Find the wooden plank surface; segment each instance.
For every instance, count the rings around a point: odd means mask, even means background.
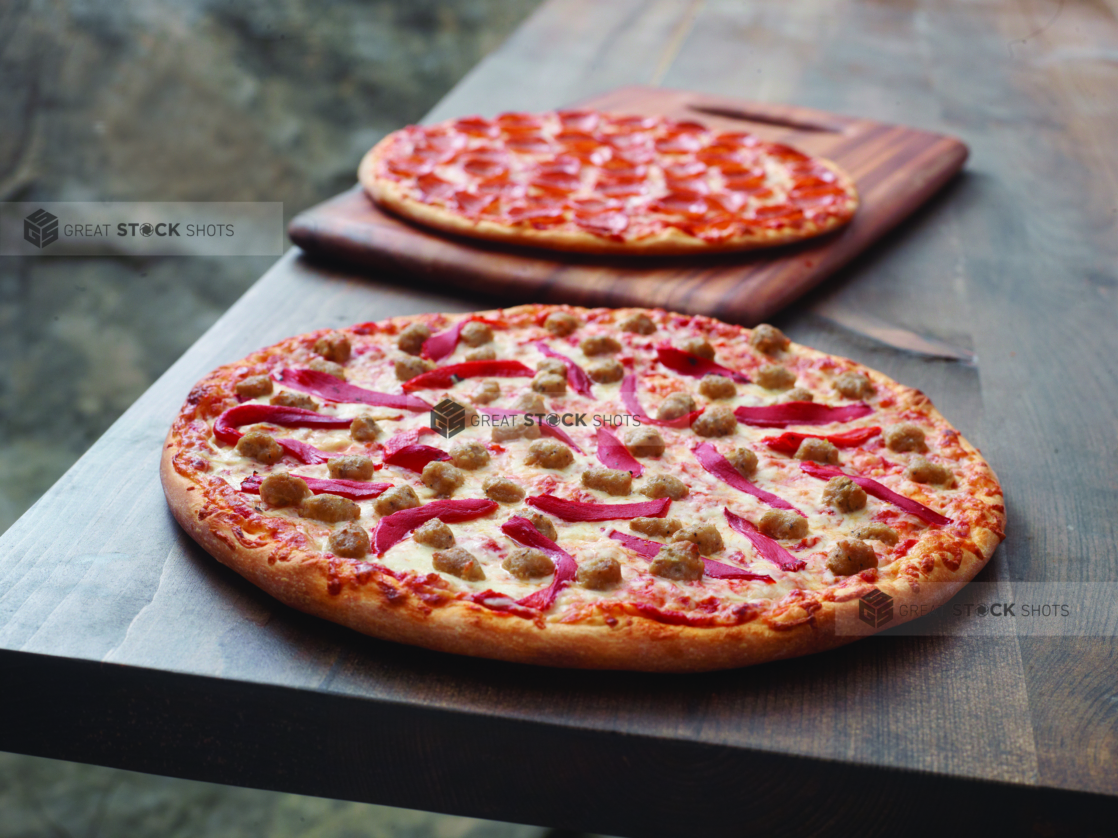
[[[716,130],[749,131],[768,141],[783,143],[838,163],[856,182],[862,202],[853,221],[840,231],[796,246],[709,257],[608,258],[499,246],[425,230],[377,207],[358,186],[294,217],[288,230],[293,241],[312,255],[422,278],[430,286],[468,289],[508,300],[618,306],[641,305],[704,314],[747,324],[760,323],[807,292],[887,234],[943,187],[962,167],[968,151],[959,140],[934,133],[795,106],[768,104],[685,91],[631,85],[577,103],[582,106],[619,114],[664,115],[683,120],[698,120]]]
[[[393,278],[345,276],[286,256],[124,416],[0,543],[0,747],[177,775],[620,834],[790,834],[916,834],[964,819],[968,827],[1041,834],[1109,834],[1118,787],[1118,655],[1114,638],[1017,638],[878,637],[822,656],[694,678],[559,672],[449,657],[373,641],[282,608],[209,558],[176,528],[159,493],[155,466],[164,431],[192,383],[211,368],[292,333],[406,312],[474,309],[477,297],[432,295]],[[1118,26],[1112,5],[1044,2],[769,4],[557,0],[545,5],[503,48],[480,65],[429,116],[551,107],[627,84],[648,83],[850,113],[960,136],[973,152],[966,172],[900,229],[776,321],[798,341],[862,361],[924,391],[982,449],[1004,481],[1009,519],[1007,538],[982,578],[1092,582],[1118,580],[1118,458],[1114,419],[1118,414],[1118,147]],[[845,310],[975,350],[976,366],[929,360],[869,341],[814,313]],[[1063,798],[1056,790],[1106,796]]]

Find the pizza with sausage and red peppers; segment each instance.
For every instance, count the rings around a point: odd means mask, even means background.
[[[765,142],[748,133],[712,131],[699,123],[652,116],[616,116],[590,111],[559,111],[537,114],[507,113],[490,120],[472,116],[428,126],[411,126],[388,135],[367,154],[359,167],[359,180],[374,201],[407,219],[451,233],[515,244],[572,251],[629,254],[675,254],[741,250],[795,242],[829,232],[849,222],[859,204],[854,182],[834,163],[807,155],[787,145]]]
[[[839,627],[874,590],[894,598],[893,625],[945,601],[977,573],[1002,539],[1005,516],[1000,487],[988,464],[922,395],[852,361],[796,345],[770,325],[750,329],[664,311],[532,305],[469,315],[428,314],[297,336],[214,371],[192,390],[169,434],[162,463],[163,484],[176,519],[214,556],[286,604],[380,638],[463,654],[556,666],[690,672],[738,666],[828,649],[858,636]]]

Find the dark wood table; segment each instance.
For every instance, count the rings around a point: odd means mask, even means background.
[[[0,541],[0,749],[176,776],[624,835],[817,834],[829,828],[862,834],[917,834],[946,826],[1048,835],[1111,834],[1118,800],[1118,643],[1107,637],[878,637],[823,655],[739,671],[684,677],[556,671],[452,657],[375,641],[281,607],[211,559],[176,528],[156,479],[161,441],[190,384],[213,367],[296,332],[405,313],[489,305],[389,276],[362,276],[314,266],[292,251],[261,279]],[[924,391],[985,452],[1006,485],[1009,533],[983,579],[1117,581],[1118,251],[1118,26],[1113,3],[721,3],[552,0],[444,99],[429,118],[563,105],[626,83],[651,83],[847,112],[960,136],[973,151],[965,174],[886,242],[777,321],[798,341],[858,359]],[[975,366],[906,354],[835,325],[820,314],[842,310],[973,349]]]

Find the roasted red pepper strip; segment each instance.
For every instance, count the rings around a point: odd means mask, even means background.
[[[510,613],[526,619],[536,619],[540,613],[535,609],[522,606],[515,600],[505,594],[500,593],[491,589],[469,595],[467,599],[495,611]]]
[[[296,408],[249,403],[239,405],[222,413],[214,423],[213,430],[216,439],[234,446],[244,434],[237,429],[242,425],[266,422],[286,427],[311,427],[333,429],[350,427],[352,419],[323,415],[313,411]],[[289,439],[275,439],[277,443],[289,454],[305,464],[319,464],[327,462],[330,455],[306,443]]]
[[[620,390],[623,404],[630,414],[639,420],[641,424],[646,424],[663,427],[688,428],[703,411],[699,410],[673,420],[660,420],[652,418],[645,413],[636,396],[637,380],[635,375],[626,375],[622,382]]]
[[[449,329],[431,336],[424,343],[421,351],[422,357],[435,361],[440,360],[453,352],[457,346],[461,331],[470,319],[466,319],[459,322]]]
[[[437,518],[446,523],[457,523],[481,517],[490,513],[498,507],[497,502],[481,499],[450,499],[434,501],[419,507],[399,511],[381,518],[373,532],[373,547],[379,556],[404,538],[415,529],[432,519]]]
[[[607,468],[630,472],[633,476],[638,477],[643,474],[644,467],[628,450],[612,432],[604,427],[598,427],[596,434],[596,456]]]
[[[305,481],[313,494],[333,494],[356,501],[372,499],[377,497],[393,485],[389,483],[371,483],[362,481],[346,480],[319,479],[300,475],[294,475]],[[259,494],[263,477],[258,474],[253,474],[242,482],[241,491],[253,494]]]
[[[390,455],[395,452],[405,447],[418,444],[420,436],[427,435],[438,432],[428,426],[422,426],[396,434],[384,443],[384,450],[386,455]]]
[[[277,375],[277,379],[286,386],[330,401],[361,404],[420,412],[430,410],[432,406],[425,401],[416,397],[397,394],[388,394],[364,389],[347,383],[328,373],[307,369],[286,368]]]
[[[531,522],[519,516],[514,516],[501,526],[502,531],[516,542],[526,547],[538,549],[548,555],[555,563],[555,572],[552,582],[545,588],[535,592],[519,600],[519,605],[542,611],[547,610],[554,602],[559,593],[577,575],[577,565],[573,557],[552,541],[541,534]]]
[[[749,571],[709,559],[703,557],[704,569],[704,574],[710,578],[723,579],[744,579],[758,581],[764,581],[771,584],[775,581],[770,576],[753,573]],[[663,546],[661,543],[624,534],[612,529],[608,537],[619,542],[629,549],[648,559],[654,558]]]
[[[692,354],[667,345],[657,346],[657,356],[660,363],[675,372],[692,377],[701,378],[708,374],[715,374],[724,376],[741,383],[749,383],[751,379],[742,373],[732,370],[707,359]]]
[[[301,462],[308,465],[324,464],[329,460],[331,455],[306,443],[292,439],[278,438],[274,440],[289,454]]]
[[[588,375],[576,362],[553,350],[544,341],[539,341],[532,344],[545,356],[561,360],[567,368],[567,381],[572,388],[581,395],[592,397],[592,382]]]
[[[648,559],[654,558],[663,546],[663,544],[658,542],[622,533],[616,530],[611,530],[608,537],[619,542],[631,551],[635,552]]]
[[[866,491],[869,495],[894,505],[932,525],[941,526],[951,523],[951,519],[910,498],[895,492],[872,479],[844,472],[840,469],[811,462],[802,462],[800,468],[806,473],[823,481],[839,476],[848,477]]]
[[[765,582],[769,584],[775,584],[775,580],[769,575],[755,573],[729,565],[704,558],[704,573],[713,578],[742,579]],[[735,556],[744,559],[744,555],[736,552]]]
[[[531,414],[533,423],[539,427],[542,435],[549,436],[559,440],[581,454],[585,453],[572,438],[562,429],[543,420],[544,414]],[[511,409],[480,408],[481,412],[487,415],[505,417],[515,415],[530,415],[523,411]]]
[[[604,504],[588,503],[558,498],[551,495],[529,496],[526,503],[568,522],[623,520],[630,520],[637,517],[663,517],[667,512],[671,503],[671,498],[663,498],[645,502],[625,504]]]
[[[470,322],[480,322],[492,326],[499,326],[503,324],[477,317],[469,317],[460,321],[451,328],[433,335],[424,342],[421,352],[423,357],[435,361],[439,360],[453,353],[459,341],[462,329]]]
[[[386,442],[384,448],[384,464],[400,467],[420,473],[426,465],[433,461],[444,461],[450,459],[450,455],[436,447],[419,444],[419,436],[435,432],[433,428],[427,427],[420,427],[396,435]]]
[[[214,423],[213,430],[215,438],[234,446],[243,434],[237,428],[244,424],[267,423],[288,427],[301,427],[331,429],[346,428],[350,426],[352,419],[325,415],[312,411],[298,408],[246,403],[232,408],[222,413]]]
[[[780,497],[761,489],[741,475],[733,465],[710,443],[702,443],[694,448],[693,452],[705,470],[730,486],[755,497],[770,507],[794,511],[803,516],[802,512]]]
[[[762,440],[771,449],[790,455],[794,455],[803,441],[808,438],[822,439],[829,441],[837,447],[850,447],[859,446],[880,433],[881,427],[866,427],[853,429],[843,433],[828,435],[819,435],[790,431],[774,437],[767,437]]]
[[[445,461],[450,459],[450,455],[438,448],[426,445],[418,444],[401,447],[391,455],[385,457],[384,464],[404,468],[414,472],[422,472],[426,465],[434,461]]]
[[[403,383],[403,389],[407,392],[423,389],[448,388],[458,381],[476,377],[531,377],[535,374],[533,370],[522,363],[514,360],[490,360],[466,362],[443,366],[417,376]]]
[[[786,571],[800,571],[807,565],[804,561],[792,555],[775,541],[761,533],[752,523],[724,508],[724,515],[731,528],[748,538],[760,555]]]
[[[785,427],[789,425],[822,425],[840,422],[847,422],[873,413],[873,408],[863,402],[835,407],[809,402],[794,401],[775,405],[751,407],[743,406],[737,408],[733,413],[740,423],[760,427]]]

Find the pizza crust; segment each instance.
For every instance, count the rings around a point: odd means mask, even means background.
[[[453,653],[548,666],[668,672],[694,672],[743,666],[827,650],[858,639],[858,635],[836,633],[837,620],[849,627],[858,607],[857,595],[843,602],[809,597],[809,610],[793,608],[786,614],[759,613],[756,618],[739,625],[694,626],[669,623],[628,610],[602,610],[579,622],[526,618],[464,600],[439,597],[439,588],[414,588],[378,568],[377,560],[341,560],[313,549],[295,520],[264,515],[259,501],[237,491],[223,479],[207,475],[208,464],[194,449],[200,419],[209,422],[232,403],[232,382],[277,355],[284,355],[326,333],[296,337],[218,370],[196,386],[170,432],[161,461],[161,479],[173,515],[186,532],[218,560],[285,604],[375,637]],[[1005,516],[995,475],[961,435],[956,440],[978,470],[984,491],[971,493],[995,528],[972,527],[967,547],[935,539],[921,540],[903,560],[895,576],[868,583],[894,598],[895,618],[887,627],[903,624],[920,610],[944,604],[985,565],[1003,536]],[[587,310],[568,307],[526,306],[509,311],[483,313],[488,317],[537,322],[548,311],[561,310],[586,315]],[[943,421],[922,395],[896,384],[880,373],[858,367],[878,385],[900,393],[914,405],[920,403],[932,420]],[[957,559],[957,570],[947,567]]]

